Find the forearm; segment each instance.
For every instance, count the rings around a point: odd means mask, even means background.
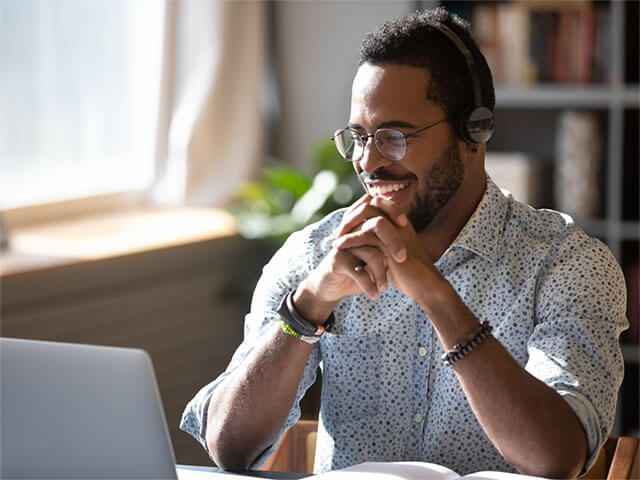
[[[226,470],[247,469],[261,453],[274,442],[292,407],[312,346],[282,332],[278,325],[269,330],[264,342],[246,359],[243,365],[228,376],[213,393],[209,404],[206,435],[207,445],[212,456],[217,465]]]
[[[551,388],[531,375],[520,365],[513,358],[495,338],[490,336],[464,358],[454,364],[453,368],[472,409],[487,435],[504,457],[522,473],[555,478],[576,477],[586,460],[587,450],[586,435],[576,415],[567,403]],[[453,288],[437,288],[437,292],[423,307],[432,320],[444,349],[448,350],[456,343],[464,342],[466,338],[478,325],[478,321],[459,298]]]
[[[521,473],[552,478],[575,478],[586,461],[587,449],[586,436],[574,412],[559,394],[524,370],[509,354],[497,340],[490,337],[474,354],[455,364],[456,374],[469,402],[485,432],[506,460],[517,468]]]

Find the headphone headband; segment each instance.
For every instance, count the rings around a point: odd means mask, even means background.
[[[467,68],[471,76],[473,87],[474,107],[478,107],[482,106],[482,98],[480,86],[480,81],[475,68],[475,62],[471,53],[456,33],[443,23],[433,21],[428,23],[431,25],[450,39],[450,40],[458,49],[463,55],[465,59]]]
[[[468,143],[479,144],[487,142],[492,136],[495,126],[493,114],[489,108],[483,106],[480,79],[475,67],[475,62],[471,53],[457,34],[452,29],[440,22],[436,21],[429,21],[428,24],[446,36],[456,47],[465,58],[465,62],[471,78],[472,84],[474,105],[470,108],[467,108],[458,120],[458,127],[461,137]]]

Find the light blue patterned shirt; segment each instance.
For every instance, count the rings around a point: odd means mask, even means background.
[[[494,336],[528,372],[558,392],[574,410],[587,433],[591,464],[612,427],[618,389],[624,375],[618,335],[626,328],[626,290],[621,270],[607,247],[578,228],[567,216],[551,210],[536,210],[513,199],[488,179],[485,193],[470,220],[435,265],[478,319],[490,321]],[[368,461],[425,461],[445,465],[462,475],[479,470],[515,471],[492,445],[473,413],[451,367],[444,365],[439,356],[444,353],[429,319],[416,302],[391,286],[376,302],[363,295],[347,296],[335,309],[336,324],[331,335],[325,335],[312,349],[295,401],[281,434],[300,418],[299,401],[315,379],[317,366],[322,369],[323,381],[315,470],[320,472]],[[205,445],[206,412],[210,394],[227,374],[238,367],[277,319],[276,310],[282,298],[311,272],[328,253],[345,210],[339,210],[290,237],[264,269],[245,320],[245,337],[222,376],[200,390],[184,411],[181,427]],[[275,444],[256,460],[256,469],[274,450]]]

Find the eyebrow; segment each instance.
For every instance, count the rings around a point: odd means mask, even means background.
[[[387,121],[381,123],[376,126],[377,129],[386,128],[418,128],[413,124],[405,121],[395,120]],[[353,129],[360,130],[366,130],[362,126],[356,123],[348,122],[348,127]]]

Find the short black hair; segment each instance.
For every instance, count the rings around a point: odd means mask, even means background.
[[[364,37],[360,51],[359,66],[365,63],[376,65],[396,64],[422,68],[429,72],[431,79],[426,89],[426,98],[442,107],[449,119],[457,118],[463,111],[474,104],[472,80],[463,54],[449,38],[435,27],[434,23],[444,24],[456,34],[468,49],[473,57],[480,84],[482,105],[493,111],[495,104],[495,95],[492,77],[485,58],[471,35],[469,23],[442,7],[416,12],[399,18],[386,21]]]

